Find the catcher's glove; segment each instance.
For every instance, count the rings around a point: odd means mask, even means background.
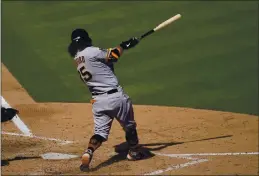
[[[11,120],[13,117],[19,113],[19,111],[15,109],[11,108],[7,108],[1,107],[1,123],[4,122]]]

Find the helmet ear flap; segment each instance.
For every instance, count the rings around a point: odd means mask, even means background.
[[[69,53],[71,57],[75,57],[78,51],[78,47],[76,42],[73,41],[69,44],[68,49],[68,53]]]

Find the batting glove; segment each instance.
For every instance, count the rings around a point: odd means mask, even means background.
[[[134,47],[139,43],[139,39],[135,37],[134,37],[132,39],[131,37],[128,41],[124,41],[119,45],[124,49],[129,49]]]

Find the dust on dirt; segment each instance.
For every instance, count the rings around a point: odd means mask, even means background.
[[[258,152],[258,116],[233,113],[185,108],[139,105],[135,105],[134,107],[140,141],[146,149],[154,153],[155,155],[145,160],[135,162],[125,161],[125,153],[118,151],[125,141],[124,134],[118,122],[114,121],[109,140],[102,145],[95,153],[91,167],[93,168],[89,174],[114,174],[118,175],[125,174],[129,175],[150,173],[179,175],[182,174],[219,174],[238,174],[253,175],[258,174],[258,154],[254,155],[250,155],[202,156],[194,156],[190,158],[162,156],[158,154],[210,153]],[[70,144],[63,145],[57,141],[51,141],[34,138],[2,134],[2,159],[9,161],[9,165],[2,167],[2,174],[6,175],[15,174],[29,175],[36,174],[46,175],[53,174],[70,174],[77,175],[86,174],[79,171],[80,158],[65,160],[43,160],[39,155],[50,152],[73,154],[80,156],[85,149],[93,131],[93,122],[91,105],[87,103],[36,103],[2,63],[2,95],[11,106],[20,110],[20,116],[24,122],[31,130],[35,136],[40,136],[65,140],[74,141]],[[16,133],[20,133],[12,122],[2,123],[2,131]],[[201,159],[206,159],[206,162],[197,162]],[[190,164],[193,160],[195,164]]]

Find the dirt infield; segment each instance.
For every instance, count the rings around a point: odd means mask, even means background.
[[[35,136],[30,137],[18,136],[21,132],[16,128],[12,122],[2,123],[2,132],[10,132],[7,134],[2,134],[2,159],[9,160],[9,165],[2,167],[2,175],[19,174],[27,175],[38,174],[71,174],[69,175],[86,174],[114,174],[118,175],[125,174],[167,174],[179,175],[182,174],[197,174],[201,175],[210,174],[239,174],[254,175],[259,174],[258,169],[258,117],[256,116],[225,112],[192,109],[186,108],[151,106],[134,106],[140,141],[143,146],[155,155],[143,161],[132,162],[125,160],[125,152],[118,151],[123,149],[124,134],[118,122],[114,121],[108,141],[95,153],[92,164],[92,170],[88,173],[83,173],[79,171],[80,158],[76,158],[67,160],[45,160],[40,157],[41,154],[53,152],[71,154],[80,156],[84,150],[93,131],[93,123],[91,105],[87,103],[38,103],[33,100],[4,66],[2,64],[2,95],[10,105],[20,110],[20,116],[24,123],[28,126]],[[72,141],[71,143],[63,143],[57,139]]]

